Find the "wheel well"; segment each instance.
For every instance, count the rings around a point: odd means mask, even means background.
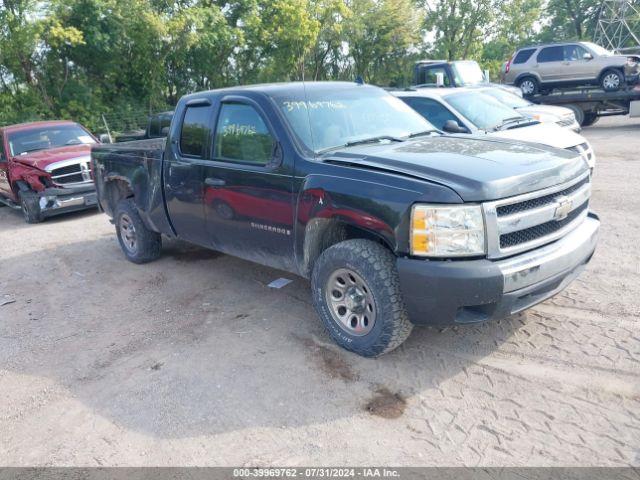
[[[123,199],[134,197],[134,193],[129,184],[129,183],[121,179],[114,179],[108,181],[105,185],[105,196],[107,205],[105,209],[109,210],[107,213],[112,216],[118,203]]]
[[[622,75],[623,81],[624,79],[624,74],[623,67],[608,66],[610,67],[605,67],[600,73],[598,77],[598,82],[601,82],[603,77],[607,72],[614,71]]]
[[[540,83],[540,80],[533,74],[528,72],[526,73],[521,74],[515,79],[514,84],[516,85],[520,82],[526,78],[530,78],[537,82],[538,83]]]
[[[303,275],[310,276],[316,261],[325,250],[336,244],[346,240],[359,239],[365,239],[370,240],[383,246],[393,253],[394,249],[387,240],[373,232],[343,221],[336,219],[325,219],[317,218],[312,220],[307,224],[304,241],[303,264],[301,270]]]

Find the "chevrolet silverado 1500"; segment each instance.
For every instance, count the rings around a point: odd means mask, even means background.
[[[406,339],[415,324],[465,324],[503,317],[526,309],[558,293],[577,276],[590,259],[596,246],[599,221],[589,210],[591,183],[589,167],[579,153],[497,138],[442,134],[404,103],[381,89],[364,85],[331,82],[276,84],[218,90],[187,95],[179,101],[167,139],[95,146],[91,152],[100,207],[113,218],[119,243],[126,257],[137,264],[158,258],[163,234],[310,278],[315,309],[336,343],[363,356],[376,356],[394,349]]]

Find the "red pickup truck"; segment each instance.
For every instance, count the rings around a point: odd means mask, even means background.
[[[87,130],[79,124],[69,121],[47,121],[0,127],[0,204],[22,210],[26,223],[37,223],[50,216],[62,213],[96,207],[97,199],[90,169],[90,157],[91,145],[98,143],[97,139]]]

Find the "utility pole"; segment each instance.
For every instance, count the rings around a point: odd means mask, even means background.
[[[603,0],[600,8],[596,30],[594,37],[594,42],[609,50],[619,53],[640,53],[640,0]]]

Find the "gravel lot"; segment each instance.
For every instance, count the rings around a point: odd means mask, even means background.
[[[70,215],[28,227],[17,212],[0,207],[0,301],[16,300],[0,307],[0,465],[261,465],[493,465],[640,466],[640,250],[640,119],[610,118],[584,131],[599,155],[592,205],[603,221],[600,245],[587,271],[562,294],[524,314],[486,325],[443,329],[417,328],[403,348],[376,360],[364,359],[334,347],[311,307],[307,282],[271,269],[176,242],[166,242],[162,260],[140,267],[125,261],[106,216],[92,212]],[[296,280],[279,291],[265,285],[282,275]]]

